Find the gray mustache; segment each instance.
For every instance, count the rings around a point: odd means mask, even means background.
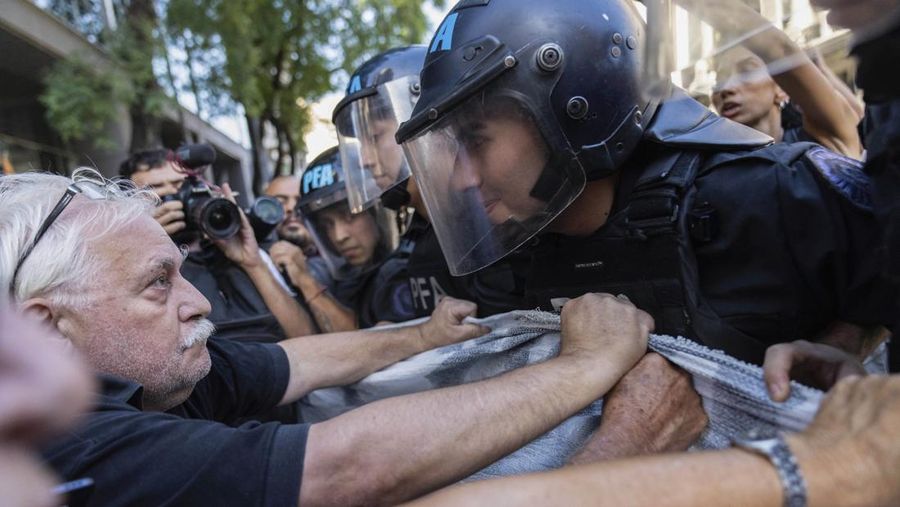
[[[204,344],[215,331],[215,325],[209,320],[204,318],[197,321],[194,327],[185,339],[183,346],[185,350],[190,348],[198,344]]]

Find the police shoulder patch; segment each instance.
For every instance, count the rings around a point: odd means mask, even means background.
[[[816,146],[807,151],[805,155],[820,176],[835,190],[858,208],[868,211],[872,211],[872,189],[870,177],[863,170],[863,164],[856,160],[841,155],[821,146]]]

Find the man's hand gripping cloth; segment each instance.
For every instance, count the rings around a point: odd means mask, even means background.
[[[491,328],[491,333],[475,339],[419,354],[373,374],[351,386],[323,389],[311,393],[300,403],[303,422],[321,421],[379,399],[472,382],[492,377],[517,368],[551,359],[559,353],[560,321],[557,314],[533,311],[517,311],[472,321]],[[695,388],[702,398],[710,424],[694,448],[701,449],[728,447],[733,438],[745,435],[751,428],[774,428],[793,431],[802,430],[813,419],[823,395],[821,391],[792,382],[790,398],[784,403],[775,403],[769,400],[759,367],[748,364],[684,338],[651,335],[648,347],[692,374]],[[549,432],[469,478],[473,480],[545,470],[562,466],[584,443],[600,422],[603,400],[598,400]],[[420,320],[396,325],[401,326],[415,324]]]

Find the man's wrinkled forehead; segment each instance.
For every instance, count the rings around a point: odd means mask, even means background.
[[[181,250],[164,231],[162,227],[148,215],[138,218],[116,231],[110,231],[105,234],[91,238],[89,249],[98,261],[105,264],[108,270],[114,270],[113,276],[122,276],[127,278],[138,276],[150,266],[158,265],[161,259],[171,260],[179,269],[184,257]]]

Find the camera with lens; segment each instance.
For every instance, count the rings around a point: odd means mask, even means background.
[[[250,208],[245,211],[258,243],[262,243],[268,239],[285,217],[283,206],[278,199],[268,196],[259,196],[253,203]]]
[[[204,144],[184,145],[175,151],[177,162],[187,169],[188,174],[177,193],[162,197],[163,202],[174,201],[182,202],[186,226],[184,233],[190,235],[201,233],[211,239],[227,239],[237,234],[241,226],[240,212],[238,206],[219,195],[213,193],[212,189],[196,175],[196,170],[215,162],[215,151],[211,146]],[[277,199],[268,196],[257,198],[246,212],[258,242],[271,234],[284,217],[283,207]]]
[[[241,225],[240,214],[237,206],[225,198],[214,195],[208,185],[200,180],[195,176],[191,175],[186,178],[178,192],[161,198],[164,202],[173,201],[182,201],[186,224],[185,233],[192,233],[201,232],[211,239],[227,239],[237,234]]]

